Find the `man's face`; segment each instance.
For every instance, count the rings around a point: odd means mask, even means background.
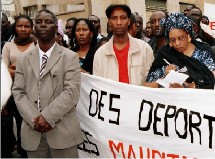
[[[138,35],[142,32],[143,26],[143,18],[141,16],[137,15],[135,15],[137,27],[137,35]]]
[[[100,26],[99,19],[98,18],[94,16],[91,16],[87,19],[89,19],[89,22],[90,20],[93,25],[96,32],[99,32]]]
[[[58,28],[54,21],[54,20],[51,14],[45,12],[41,12],[35,19],[35,30],[38,40],[47,41],[51,41],[49,40],[55,39],[55,35],[57,31],[57,27]]]
[[[74,24],[74,20],[70,20],[66,23],[65,29],[66,29],[65,33],[71,40],[71,34],[72,28]]]
[[[146,37],[151,37],[152,34],[151,25],[150,23],[146,23],[146,26],[145,31]]]
[[[193,7],[192,5],[187,5],[185,9],[184,10],[184,15],[187,16],[190,11]]]
[[[128,18],[127,13],[127,12],[120,8],[115,8],[112,12],[110,18],[111,19],[108,19],[109,24],[112,29],[114,35],[118,36],[122,36],[128,33],[128,25],[130,25],[130,18]]]
[[[3,33],[8,30],[8,29],[10,25],[10,23],[5,16],[2,16],[1,25],[1,32]]]
[[[202,14],[200,10],[196,8],[195,8],[191,9],[191,11],[187,14],[189,15],[197,18],[198,21],[200,21],[202,17]]]
[[[158,12],[154,12],[151,17],[150,20],[151,27],[152,33],[153,36],[158,37],[164,36],[164,30],[162,26],[161,28],[160,21],[162,18],[166,18],[166,17],[165,13],[164,13],[160,11],[156,11]]]

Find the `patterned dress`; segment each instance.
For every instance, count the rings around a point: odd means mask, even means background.
[[[191,57],[192,58],[196,59],[197,60],[207,66],[207,67],[210,71],[214,71],[215,69],[215,61],[212,59],[211,54],[210,52],[203,50],[205,51],[202,51],[197,48],[196,48]],[[157,80],[165,76],[166,75],[165,70],[165,68],[168,66],[162,66],[162,67],[157,69],[154,71],[149,73],[147,77],[146,82],[152,82]],[[178,65],[176,71],[180,70],[179,69]]]

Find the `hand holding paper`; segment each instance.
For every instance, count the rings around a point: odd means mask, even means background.
[[[189,76],[185,74],[176,72],[172,70],[171,70],[164,79],[158,79],[156,82],[166,88],[169,88],[171,82],[172,83],[178,83],[182,85],[186,80]]]

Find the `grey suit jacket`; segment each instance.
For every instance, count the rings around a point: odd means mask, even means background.
[[[33,129],[34,125],[32,119],[42,114],[43,116],[52,127],[53,129],[46,133],[47,141],[50,147],[56,149],[62,149],[71,147],[80,143],[83,141],[82,134],[80,127],[79,121],[76,115],[76,111],[75,107],[78,101],[80,93],[80,66],[78,57],[76,53],[57,44],[56,44],[52,52],[41,78],[40,89],[40,104],[42,109],[41,113],[38,109],[37,100],[38,102],[39,82],[39,52],[38,47],[20,57],[17,62],[16,68],[15,81],[12,90],[17,107],[23,119],[21,134],[23,148],[29,151],[33,151],[37,149],[40,142],[41,134]]]

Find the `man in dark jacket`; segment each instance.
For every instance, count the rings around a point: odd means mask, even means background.
[[[155,12],[151,15],[150,20],[151,27],[153,38],[148,42],[150,46],[151,46],[153,51],[154,57],[156,57],[159,50],[161,48],[166,44],[166,39],[164,34],[164,30],[163,28],[160,24],[160,20],[163,18],[167,18],[168,16],[165,12],[161,11],[157,11]]]
[[[10,41],[14,38],[14,34],[9,30],[11,30],[10,21],[9,21],[7,16],[5,15],[7,14],[2,13],[2,17],[1,22],[2,20],[1,27],[1,51],[2,53],[2,49],[5,43]]]

